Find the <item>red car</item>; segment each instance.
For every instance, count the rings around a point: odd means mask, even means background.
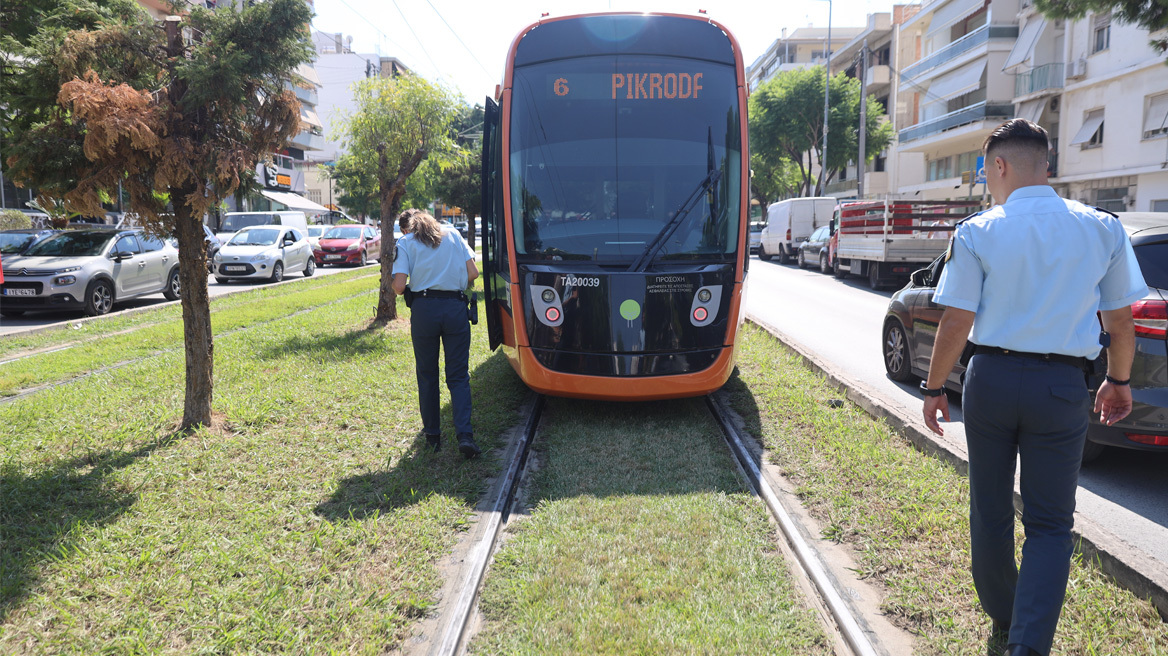
[[[372,226],[342,225],[331,228],[320,237],[318,247],[314,249],[314,257],[318,265],[335,264],[353,264],[364,267],[370,260],[380,260],[381,236]]]

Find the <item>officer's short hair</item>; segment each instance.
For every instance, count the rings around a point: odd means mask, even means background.
[[[984,141],[982,150],[987,164],[995,157],[999,156],[1008,161],[1013,161],[1022,164],[1019,160],[1028,160],[1036,168],[1047,160],[1049,149],[1049,139],[1048,132],[1036,123],[1020,118],[1015,118],[998,125]]]

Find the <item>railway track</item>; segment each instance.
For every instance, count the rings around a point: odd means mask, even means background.
[[[824,628],[836,645],[844,647],[851,656],[877,656],[889,653],[874,642],[871,631],[866,629],[816,551],[803,537],[796,522],[784,508],[772,486],[762,472],[747,443],[748,437],[741,434],[718,398],[711,394],[705,398],[707,407],[717,424],[747,486],[767,507],[796,561],[788,563],[794,576],[803,578],[818,597]],[[530,448],[537,435],[546,400],[539,395],[532,404],[517,443],[513,448],[503,477],[494,494],[491,509],[485,516],[486,526],[479,534],[478,541],[470,546],[460,574],[455,601],[439,620],[436,640],[429,651],[432,656],[450,656],[466,653],[477,608],[478,597],[499,543],[499,537],[508,522],[517,492],[523,485]]]

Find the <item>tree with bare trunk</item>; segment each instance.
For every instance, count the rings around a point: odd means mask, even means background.
[[[38,121],[16,121],[6,163],[15,180],[38,189],[43,196],[61,199],[67,209],[85,214],[103,214],[101,203],[122,187],[129,199],[131,209],[152,234],[178,238],[186,372],[183,431],[211,423],[213,380],[213,349],[202,222],[204,215],[248,180],[258,160],[281,147],[302,128],[299,102],[287,85],[299,65],[312,57],[306,29],[312,14],[305,0],[270,0],[238,9],[227,5],[214,11],[184,5],[190,13],[169,17],[158,25],[141,9],[99,14],[84,29],[55,30],[59,22],[47,19],[40,35],[32,38],[18,75],[29,75],[22,83],[33,88],[55,85],[55,106],[40,109]],[[64,0],[61,15],[91,10],[94,4],[82,0]]]
[[[396,296],[390,284],[392,280],[393,226],[400,211],[408,180],[427,157],[449,158],[455,150],[449,127],[457,115],[459,101],[452,93],[417,76],[409,75],[395,78],[366,78],[353,86],[357,110],[340,121],[346,154],[345,166],[365,171],[365,177],[376,182],[380,201],[381,247],[381,270],[380,289],[375,321],[386,322],[396,319]]]

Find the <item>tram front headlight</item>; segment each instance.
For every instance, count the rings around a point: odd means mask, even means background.
[[[551,303],[555,301],[555,293],[549,289],[545,289],[541,295],[543,302],[547,303]]]
[[[712,295],[709,289],[701,289],[698,294],[698,300],[703,303],[707,302],[711,299]]]

